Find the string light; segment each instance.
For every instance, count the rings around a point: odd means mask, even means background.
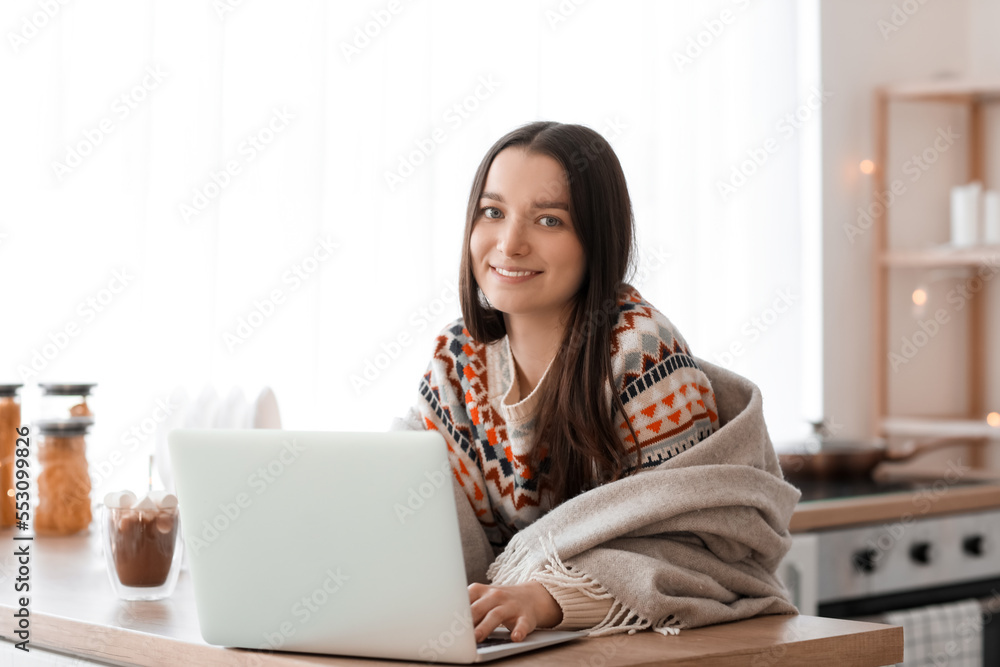
[[[862,173],[867,174],[871,174],[875,171],[875,166],[874,162],[868,159],[860,161],[859,167]]]

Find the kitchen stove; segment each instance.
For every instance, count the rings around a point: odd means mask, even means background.
[[[819,578],[818,599],[820,606],[834,602],[951,585],[969,581],[1000,579],[1000,509],[988,511],[922,518],[911,516],[877,525],[824,531],[818,534]],[[991,592],[988,586],[983,595],[989,596]]]
[[[856,479],[826,480],[805,480],[789,479],[790,483],[799,488],[802,494],[800,502],[841,499],[896,493],[931,493],[939,489],[942,481],[913,479],[905,480],[891,478],[882,480],[865,477]],[[979,480],[958,480],[946,483],[947,489],[989,485],[995,483]]]
[[[789,480],[803,491],[799,508],[827,505],[825,501],[850,501],[851,508],[843,524],[830,529],[794,534],[792,550],[783,565],[783,578],[803,612],[834,618],[871,618],[887,612],[977,598],[983,607],[984,665],[1000,665],[1000,506],[942,514],[931,511],[934,501],[950,490],[989,485],[995,488],[996,482],[960,479],[946,483],[941,480],[887,480],[805,481]],[[893,518],[874,521],[864,516],[864,499],[879,502],[888,494],[901,494],[903,511]]]

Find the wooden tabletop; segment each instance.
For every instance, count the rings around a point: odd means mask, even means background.
[[[325,665],[360,667],[423,665],[428,664],[223,648],[206,644],[200,635],[189,573],[182,570],[175,593],[168,599],[152,602],[128,602],[117,599],[111,589],[96,532],[65,538],[37,538],[31,543],[31,646],[48,648],[111,664],[142,665],[235,665],[267,667],[298,667]],[[769,616],[691,630],[667,637],[652,632],[581,639],[571,643],[501,660],[497,665],[522,667],[561,666],[614,667],[663,665],[771,667],[808,664],[812,667],[873,667],[902,661],[902,627],[805,616]],[[8,620],[0,623],[0,636],[11,641],[14,604],[12,548],[5,548],[0,573],[6,576],[0,587],[0,616]],[[11,531],[0,532],[0,540],[13,545]],[[11,644],[0,645],[0,650],[15,650]]]

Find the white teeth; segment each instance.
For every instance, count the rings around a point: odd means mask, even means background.
[[[493,268],[501,275],[507,277],[521,277],[531,275],[537,272],[527,271],[523,271],[515,272],[507,271],[498,267]]]

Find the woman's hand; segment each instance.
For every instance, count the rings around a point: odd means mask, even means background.
[[[477,583],[470,584],[468,588],[470,598],[476,641],[481,642],[496,628],[503,625],[511,631],[511,639],[516,642],[522,641],[527,635],[538,627],[548,628],[558,625],[562,619],[561,607],[541,583],[533,582],[508,586],[494,586]]]

